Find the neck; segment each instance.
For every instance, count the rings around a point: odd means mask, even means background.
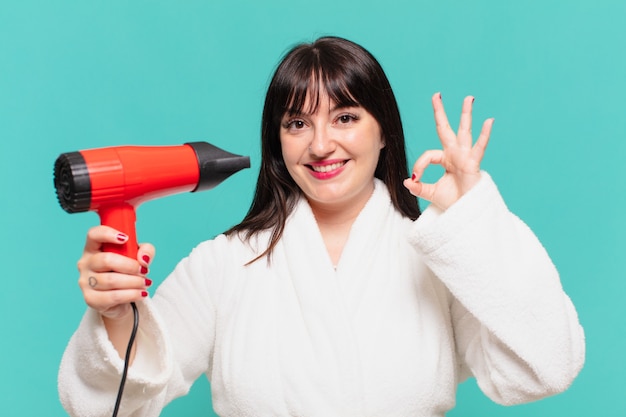
[[[347,225],[351,226],[363,207],[363,206],[356,207],[353,205],[347,205],[347,207],[329,207],[321,206],[309,201],[313,213],[317,222],[320,227],[339,227],[342,225]]]
[[[352,201],[341,204],[328,205],[320,204],[314,201],[309,200],[309,204],[315,217],[318,226],[333,265],[337,265],[349,236],[352,225],[371,196],[371,192],[358,201]]]

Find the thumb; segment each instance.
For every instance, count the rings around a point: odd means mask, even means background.
[[[403,184],[408,190],[411,194],[415,196],[426,200],[432,202],[434,196],[435,190],[435,185],[431,184],[424,183],[420,181],[416,181],[409,178],[404,180]]]

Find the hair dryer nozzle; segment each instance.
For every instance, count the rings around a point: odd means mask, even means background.
[[[231,175],[243,169],[250,167],[250,161],[249,157],[232,154],[206,142],[191,142],[185,144],[192,147],[197,155],[200,172],[200,178],[196,187],[193,192],[212,189]]]

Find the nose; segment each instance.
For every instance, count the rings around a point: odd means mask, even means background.
[[[337,145],[334,137],[330,128],[325,126],[316,126],[314,130],[313,136],[308,148],[309,153],[313,156],[319,158],[323,158],[328,156],[334,152]]]

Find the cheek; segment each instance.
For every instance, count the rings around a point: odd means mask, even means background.
[[[380,135],[375,133],[367,136],[367,140],[363,140],[364,136],[360,136],[362,137],[356,143],[360,148],[362,153],[374,155],[378,156],[380,152],[385,146],[384,141]]]
[[[385,149],[385,142],[379,134],[372,139],[370,151],[373,157],[372,158],[371,163],[375,171],[375,169],[379,162],[381,156],[381,152],[384,147]]]
[[[367,138],[367,140],[363,141],[363,147],[368,149],[373,152],[377,153],[385,147],[384,139],[382,136],[381,130],[379,124],[373,119],[369,121],[368,126],[365,126],[361,132],[361,138]]]
[[[285,141],[281,140],[281,149],[283,161],[285,166],[292,177],[293,177],[297,170],[295,169],[298,165],[301,157],[301,150],[297,143],[297,142],[287,140]]]
[[[288,166],[291,161],[292,163],[294,156],[295,152],[294,151],[293,146],[288,143],[288,142],[281,140],[281,150],[283,159],[286,165]]]

